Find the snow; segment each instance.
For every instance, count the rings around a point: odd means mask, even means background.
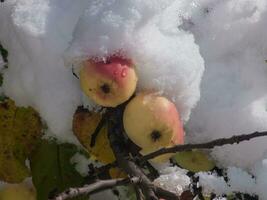
[[[213,193],[217,195],[222,195],[226,193],[226,194],[230,193],[230,189],[226,182],[224,181],[223,177],[219,177],[215,174],[207,173],[200,172],[202,173],[197,174],[199,175],[199,180],[200,186],[204,187],[203,188],[203,192],[204,194],[208,194]]]
[[[266,199],[267,197],[266,184],[267,186],[267,158],[266,160],[267,155],[265,155],[265,159],[261,160],[263,161],[258,161],[255,165],[253,169],[254,174],[255,174],[257,186],[256,191],[258,195],[259,193],[259,198],[262,199]]]
[[[75,165],[75,167],[76,171],[80,173],[81,176],[86,177],[88,174],[88,165],[92,163],[90,159],[89,159],[83,155],[79,153],[77,153],[70,159],[70,163]]]
[[[186,175],[187,171],[178,167],[166,167],[165,169],[160,171],[161,176],[158,178],[154,180],[154,183],[159,186],[172,192],[178,194],[176,195],[181,195],[182,192],[189,189],[190,182],[190,178]]]
[[[197,176],[199,176],[199,181],[200,185],[204,188],[204,193],[208,194],[212,192],[219,195],[226,194],[230,194],[234,192],[238,192],[250,194],[259,196],[259,199],[265,200],[267,197],[266,187],[267,183],[267,159],[263,159],[262,161],[258,161],[252,168],[253,176],[246,171],[239,168],[233,167],[228,167],[227,172],[228,181],[226,182],[223,178],[218,176],[214,174],[203,172],[198,173]]]
[[[165,1],[154,0],[145,2],[136,0],[122,1],[108,1],[102,0],[100,1],[93,1],[81,17],[74,32],[74,37],[68,49],[64,55],[66,64],[70,66],[75,66],[79,68],[79,63],[88,58],[102,59],[103,57],[115,54],[120,54],[124,57],[130,58],[134,61],[138,74],[138,90],[152,90],[160,92],[175,102],[180,113],[183,121],[187,121],[191,110],[195,105],[199,98],[199,87],[200,81],[204,67],[203,60],[200,56],[198,46],[195,44],[193,35],[176,28],[181,22],[176,16],[176,11],[182,7],[183,3],[171,0]]]
[[[77,106],[83,103],[92,107],[93,103],[84,96],[79,86],[79,81],[72,74],[72,66],[77,73],[82,60],[89,58],[101,59],[106,56],[116,54],[130,58],[134,61],[139,78],[138,90],[154,90],[160,92],[175,103],[186,126],[186,142],[202,142],[218,138],[267,130],[267,55],[266,29],[267,25],[267,0],[149,0],[145,1],[135,0],[91,0],[66,1],[54,0],[10,0],[0,4],[0,42],[9,52],[8,69],[4,71],[4,79],[3,90],[5,94],[15,100],[18,105],[35,107],[48,127],[48,133],[63,142],[78,143],[72,133],[72,117]],[[259,195],[260,199],[267,199],[266,187],[267,183],[267,160],[265,155],[267,138],[258,138],[240,144],[214,148],[211,154],[220,166],[228,167],[227,173],[229,177],[228,183],[214,174],[200,173],[200,182],[207,191],[215,191],[219,194],[240,191]],[[162,175],[159,182],[167,182],[171,190],[174,183],[181,185],[188,182],[186,178],[181,182],[174,177],[182,175],[174,167],[173,171]],[[83,173],[84,167],[76,168]],[[79,156],[76,161],[83,161]]]
[[[208,194],[212,192],[219,195],[228,194],[230,194],[234,192],[238,192],[252,194],[258,194],[256,193],[256,189],[258,186],[254,178],[247,172],[239,168],[234,167],[230,167],[227,169],[227,173],[228,181],[226,182],[223,177],[220,177],[215,174],[214,174],[203,172],[198,173],[200,185],[204,188],[204,193]]]
[[[180,3],[173,1],[149,1],[143,2],[134,0],[128,1],[93,1],[89,3],[84,0],[77,2],[68,1],[32,0],[27,1],[17,0],[3,3],[1,7],[0,24],[6,28],[0,30],[0,39],[9,52],[9,67],[4,76],[5,81],[3,86],[5,94],[14,99],[20,105],[34,107],[45,121],[50,131],[61,141],[77,142],[71,132],[71,120],[76,107],[82,103],[82,93],[77,79],[72,75],[71,67],[64,67],[63,54],[66,65],[77,66],[77,61],[81,62],[83,59],[97,55],[99,57],[109,55],[120,52],[123,56],[130,57],[135,63],[139,76],[138,90],[151,90],[160,91],[175,102],[181,114],[183,121],[188,121],[191,110],[199,99],[199,85],[204,67],[203,60],[199,53],[198,47],[195,43],[193,35],[175,28],[181,21],[173,17],[171,21],[169,16],[174,16],[175,10],[181,7]]]
[[[199,45],[201,54],[205,61],[205,72],[202,80],[201,91],[201,99],[190,120],[188,127],[188,140],[192,142],[200,142],[222,137],[228,137],[237,134],[244,134],[259,131],[267,130],[267,94],[267,66],[265,62],[267,53],[266,29],[267,15],[267,2],[260,0],[230,0],[224,1],[217,0],[213,1],[193,1],[195,6],[189,6],[190,17],[184,17],[185,24],[183,28],[194,33],[196,41]],[[267,138],[260,138],[237,145],[230,145],[220,148],[215,148],[212,154],[215,159],[219,161],[221,165],[226,166],[231,165],[248,168],[252,166],[262,155],[266,148]]]
[[[34,0],[28,1],[9,1],[1,4],[0,11],[0,21],[1,27],[6,27],[0,29],[0,40],[3,45],[9,52],[9,67],[4,75],[4,82],[3,87],[5,94],[15,100],[18,105],[31,106],[35,108],[40,114],[53,134],[62,141],[76,142],[71,130],[72,116],[76,108],[81,102],[81,94],[78,82],[72,75],[71,70],[64,66],[62,55],[72,37],[72,32],[78,19],[87,3],[85,0],[80,0],[73,4],[70,0],[63,3],[60,1]]]

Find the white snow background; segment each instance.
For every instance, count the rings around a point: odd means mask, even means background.
[[[48,133],[61,140],[78,144],[71,131],[72,117],[76,107],[82,103],[82,93],[79,86],[79,82],[72,74],[71,67],[77,67],[80,61],[92,56],[106,56],[122,50],[123,55],[135,61],[139,78],[138,90],[152,89],[160,92],[175,102],[185,124],[187,142],[202,142],[217,138],[260,131],[267,130],[267,52],[267,0],[261,0],[134,0],[74,0],[7,0],[0,4],[0,41],[9,53],[9,67],[4,73],[3,91],[19,105],[35,107],[48,126]],[[202,174],[201,182],[207,190],[214,190],[220,193],[238,190],[258,194],[261,199],[267,199],[267,154],[263,155],[267,148],[267,138],[259,138],[237,145],[230,145],[212,150],[212,156],[221,165],[229,168],[232,186],[225,185],[213,175]],[[178,179],[173,179],[166,179],[176,184]],[[252,173],[255,177],[255,181],[247,173]],[[235,181],[238,176],[241,181]],[[216,183],[220,183],[216,190]]]

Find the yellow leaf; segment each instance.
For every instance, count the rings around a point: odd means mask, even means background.
[[[20,182],[26,177],[30,176],[30,170],[26,167],[25,162],[30,155],[42,133],[42,124],[38,113],[31,108],[17,107],[13,101],[9,99],[7,99],[0,103],[0,180],[7,182],[14,183]]]
[[[78,108],[73,118],[73,131],[76,136],[80,142],[87,150],[92,157],[101,162],[105,164],[111,163],[111,162],[115,161],[115,157],[111,148],[110,145],[107,133],[107,128],[104,124],[104,126],[97,135],[95,145],[92,147],[90,146],[92,134],[93,134],[97,126],[101,119],[101,114],[93,112],[90,112],[86,109],[80,109]]]

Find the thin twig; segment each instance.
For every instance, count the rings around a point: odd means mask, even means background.
[[[102,128],[103,128],[107,121],[107,117],[105,116],[108,114],[104,114],[102,117],[95,130],[91,137],[90,147],[94,147],[95,143],[96,143],[96,139],[98,135],[98,134]]]
[[[246,134],[233,136],[229,138],[224,138],[213,140],[209,142],[206,143],[192,144],[177,145],[169,148],[163,148],[151,153],[144,156],[143,157],[142,159],[145,161],[167,153],[173,153],[190,150],[195,149],[211,149],[217,146],[221,146],[229,144],[233,144],[237,143],[237,144],[243,141],[249,140],[253,138],[265,136],[267,136],[267,131],[263,131],[265,132],[255,132],[250,134]]]
[[[118,179],[102,180],[100,180],[92,184],[83,186],[84,187],[76,188],[70,188],[67,190],[59,194],[51,200],[64,200],[76,197],[82,195],[87,195],[95,193],[112,188],[116,186],[119,186],[129,184],[138,184],[140,181],[140,179],[136,177],[132,177],[134,178],[129,178],[121,179],[123,178]]]

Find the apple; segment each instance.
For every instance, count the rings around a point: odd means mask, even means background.
[[[80,71],[80,81],[81,87],[84,93],[96,103],[102,106],[109,107],[115,107],[120,104],[128,100],[133,94],[136,88],[137,81],[138,79],[135,70],[134,65],[131,60],[124,59],[119,57],[114,56],[108,58],[104,61],[96,61],[92,59],[87,60],[83,62],[82,67]]]
[[[19,184],[8,184],[1,188],[0,193],[0,199],[3,200],[36,200],[36,193],[34,188],[32,187],[34,186],[30,186],[23,183]]]
[[[131,140],[142,149],[141,153],[146,154],[157,150],[163,147],[167,147],[172,146],[178,144],[182,144],[184,141],[184,133],[182,123],[180,119],[179,114],[174,104],[166,98],[153,93],[141,93],[134,97],[127,105],[124,112],[123,117],[123,122],[126,133]],[[173,154],[169,154],[168,158]],[[167,156],[166,155],[161,157],[163,158]],[[155,159],[160,161],[162,159]]]

